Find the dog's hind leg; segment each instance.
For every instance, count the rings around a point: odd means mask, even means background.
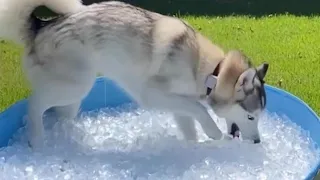
[[[44,136],[45,138],[44,131],[43,120],[42,120],[44,112],[51,107],[47,102],[47,100],[39,94],[35,92],[29,99],[28,106],[28,113],[27,130],[27,134],[29,142],[28,142],[31,147],[35,150],[41,149],[43,147],[44,143]]]
[[[71,81],[51,80],[50,83],[43,81],[43,83],[39,83],[33,94],[29,100],[29,112],[28,110],[29,117],[27,123],[27,129],[30,146],[35,150],[41,149],[44,144],[44,132],[43,119],[42,117],[45,111],[53,106],[58,112],[60,117],[70,118],[74,118],[77,114],[81,100],[87,95],[91,88],[95,80],[95,76],[93,76],[91,81],[86,80],[75,83]]]
[[[71,89],[62,85],[66,83],[61,84],[57,81],[52,81],[50,86],[44,84],[39,88],[35,89],[32,95],[29,99],[28,104],[28,114],[27,129],[29,144],[34,150],[38,150],[43,148],[45,135],[44,133],[43,116],[46,110],[52,107],[64,105],[64,108],[61,107],[59,110],[65,116],[73,116],[78,103],[72,103],[75,99],[79,98],[79,95],[73,96],[71,95],[70,91],[62,92],[65,90]],[[72,105],[65,106],[65,104],[72,104]],[[61,94],[63,93],[67,94],[67,96]],[[67,112],[72,109],[74,111]]]
[[[189,116],[177,115],[179,114],[174,114],[174,119],[176,122],[185,139],[187,139],[189,141],[197,141],[197,134],[195,126],[195,122],[193,118]]]
[[[30,146],[35,150],[42,149],[44,143],[45,135],[44,137],[43,115],[46,110],[52,107],[58,107],[58,112],[60,117],[74,118],[78,111],[81,100],[89,93],[95,81],[95,72],[90,67],[79,70],[71,66],[66,66],[66,72],[53,66],[49,66],[46,70],[41,67],[37,67],[32,70],[32,75],[30,79],[33,86],[33,93],[29,100],[29,108],[28,112],[29,116],[27,123],[27,130]],[[66,61],[58,61],[62,63]],[[61,72],[55,72],[59,70]],[[68,75],[71,73],[72,76]]]

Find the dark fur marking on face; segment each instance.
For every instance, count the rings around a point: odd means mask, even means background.
[[[266,102],[266,97],[265,90],[263,84],[260,86],[256,86],[251,94],[246,94],[246,98],[243,100],[237,101],[238,104],[245,110],[249,112],[253,112],[258,109],[261,108],[261,109],[265,108]]]
[[[264,98],[262,99],[264,100],[259,102],[261,102],[261,107],[263,107],[263,109],[266,105],[266,95],[264,87],[264,81],[261,86],[259,92],[258,90],[259,96],[260,97]]]
[[[260,82],[260,85],[257,86],[257,85],[252,89],[243,89],[246,96],[246,98],[242,100],[237,101],[238,104],[244,109],[249,112],[252,112],[260,108],[263,109],[265,108],[266,104],[266,95],[264,87],[264,81],[259,75],[257,71],[257,69],[255,69],[255,73],[251,83],[254,85],[254,81],[257,80]],[[251,61],[249,60],[246,61],[249,63],[249,66],[252,66]],[[247,81],[245,78],[244,81],[244,83],[248,83]]]
[[[260,99],[261,106],[263,109],[266,105],[266,95],[264,86],[265,82],[259,75],[257,71],[256,76],[259,80],[261,84],[261,86],[257,87],[258,89],[258,96],[263,98],[262,102]]]

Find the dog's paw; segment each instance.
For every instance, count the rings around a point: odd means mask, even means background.
[[[33,152],[37,152],[41,151],[44,147],[44,143],[40,142],[36,143],[33,142],[33,143],[30,141],[28,141],[28,143],[29,149],[30,147]]]
[[[196,139],[187,139],[187,143],[190,144],[197,144],[199,141]]]
[[[28,142],[28,146],[34,151],[41,151],[44,147],[44,138],[42,136],[34,137],[30,137],[29,135]]]
[[[28,144],[30,148],[34,151],[38,151],[40,150],[44,147],[45,141],[44,143],[45,139],[44,127],[41,125],[40,127],[37,123],[36,125],[29,121],[28,120],[26,128],[27,134]]]

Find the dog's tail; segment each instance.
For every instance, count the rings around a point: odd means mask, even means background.
[[[30,15],[34,10],[36,8],[40,6],[45,6],[54,12],[58,14],[66,14],[73,13],[78,11],[84,7],[81,0],[0,0],[0,39],[12,40],[20,42],[27,34],[28,22]]]
[[[55,12],[59,14],[66,14],[75,12],[84,7],[81,0],[29,0],[32,1],[37,1],[42,2],[42,4],[50,9]]]

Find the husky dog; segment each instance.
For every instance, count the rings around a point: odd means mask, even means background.
[[[83,7],[78,6],[68,12],[55,8],[55,12],[61,12],[62,16],[51,21],[45,22],[30,15],[30,11],[22,13],[24,21],[5,23],[5,26],[18,28],[15,34],[9,34],[11,39],[24,36],[25,55],[23,61],[25,71],[33,89],[33,93],[29,100],[28,119],[27,126],[30,144],[34,149],[43,147],[44,130],[42,116],[47,109],[53,107],[60,117],[72,119],[76,116],[82,99],[87,95],[95,81],[96,74],[100,73],[117,83],[143,107],[172,112],[179,127],[187,140],[196,141],[197,137],[194,120],[198,121],[208,137],[216,140],[225,139],[229,140],[240,131],[243,139],[251,140],[256,143],[260,142],[258,127],[259,116],[266,106],[266,98],[263,81],[268,69],[268,64],[264,63],[255,68],[244,54],[236,49],[226,53],[219,47],[215,45],[185,22],[177,18],[166,16],[121,2],[110,1],[90,5]],[[225,118],[228,126],[228,134],[222,133],[210,116],[206,107],[200,101],[205,99],[218,116]],[[18,0],[4,0],[9,2]]]

